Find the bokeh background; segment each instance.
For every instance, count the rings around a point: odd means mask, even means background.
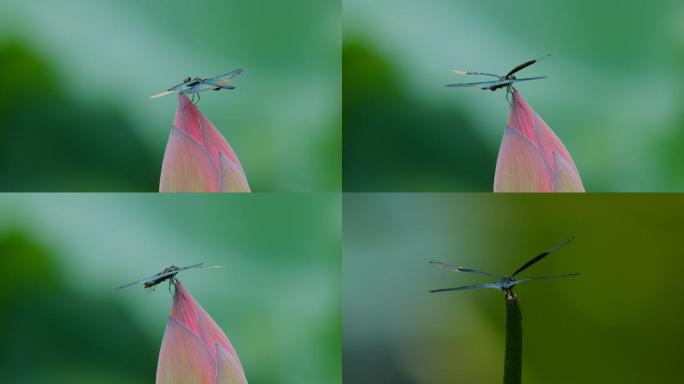
[[[349,194],[344,197],[343,228],[344,237],[343,272],[343,373],[345,382],[382,384],[498,383],[503,374],[505,304],[502,292],[489,289],[429,294],[428,290],[488,282],[487,277],[452,272],[427,264],[432,259],[476,268],[500,275],[509,274],[532,257],[574,235],[576,241],[520,274],[524,277],[580,271],[579,277],[525,283],[515,288],[521,304],[523,320],[523,383],[618,383],[675,382],[681,375],[681,358],[684,353],[684,281],[684,238],[684,197],[673,195],[594,195],[590,196],[459,194]]]
[[[0,200],[0,305],[0,382],[21,384],[38,383],[154,383],[158,353],[171,305],[171,296],[165,283],[149,294],[140,286],[115,291],[114,287],[151,275],[172,264],[182,266],[202,262],[225,265],[223,269],[187,271],[179,275],[185,286],[225,332],[237,350],[250,383],[341,383],[340,253],[340,199],[328,194],[291,195],[257,194],[226,197],[222,196],[94,195],[21,195],[4,195]]]
[[[522,84],[518,88],[530,104],[562,139],[573,156],[588,191],[684,191],[684,86],[684,3],[676,0],[663,0],[646,4],[637,0],[596,2],[589,0],[554,2],[540,0],[502,1],[430,0],[345,0],[343,14],[343,51],[344,189],[348,191],[491,191],[497,154],[509,112],[504,92],[444,88],[445,83],[476,81],[477,77],[456,76],[452,71],[458,68],[503,74],[518,64],[550,52],[552,56],[520,73],[529,76],[546,75],[550,78]]]
[[[3,0],[0,4],[0,191],[157,191],[163,154],[176,107],[175,95],[149,101],[148,96],[172,86],[188,76],[211,77],[242,67],[247,71],[235,81],[236,90],[204,94],[198,106],[230,142],[241,161],[253,191],[331,191],[341,189],[341,81],[340,2],[336,0],[251,1],[223,0],[182,1],[88,0],[49,1]]]

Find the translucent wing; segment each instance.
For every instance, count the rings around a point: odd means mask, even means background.
[[[508,77],[525,68],[542,60],[547,57],[551,55],[550,53],[539,58],[527,61],[515,67],[504,76]]]
[[[230,89],[234,89],[235,87],[228,85],[221,87],[206,83],[199,83],[199,84],[189,87],[180,91],[179,94],[185,95],[197,93],[202,92],[207,90]]]
[[[458,287],[454,288],[450,288],[438,289],[430,290],[431,293],[451,291],[456,291],[473,289],[488,288],[501,289],[501,283],[484,283],[486,284],[481,284],[465,286]]]
[[[547,78],[547,76],[539,76],[539,77],[522,78],[514,79],[507,80],[511,83],[523,81],[527,81],[541,79]]]
[[[182,87],[196,80],[194,79],[188,79],[166,90],[150,96],[150,99],[152,99],[164,96],[172,93],[177,91]]]
[[[502,277],[497,276],[490,273],[474,269],[457,266],[452,264],[435,261],[429,261],[429,263],[437,266],[443,268],[453,271],[458,272],[473,273],[480,274],[499,279]]]
[[[147,281],[150,280],[161,277],[163,273],[158,273],[154,275],[152,275],[147,277],[130,283],[116,287],[115,289],[121,289],[129,287],[135,285],[142,284]]]
[[[203,82],[220,88],[227,88],[231,89],[235,87],[227,86],[230,80],[240,75],[244,72],[244,69],[239,69],[232,71],[223,75],[208,79],[205,79]]]
[[[462,83],[448,84],[445,86],[450,87],[477,87],[488,88],[494,86],[506,84],[510,84],[513,80],[497,80],[495,81],[474,82],[470,83]]]
[[[478,75],[494,77],[496,78],[500,78],[501,76],[489,73],[479,72],[470,71],[466,70],[462,70],[458,69],[460,70],[454,70],[454,73],[458,75]]]
[[[166,90],[153,95],[148,98],[153,99],[167,95],[172,93],[176,91],[170,90]]]
[[[516,270],[510,277],[514,276],[528,268],[541,260],[550,254],[562,248],[571,242],[575,238],[573,236],[568,239],[558,244],[552,248],[539,254],[528,261]]]
[[[516,279],[513,285],[515,285],[519,284],[523,282],[535,280],[542,280],[559,278],[566,277],[576,276],[580,275],[580,273],[574,272],[573,273],[569,273],[557,275],[553,275],[536,277],[526,278],[520,279]]]
[[[194,268],[204,269],[208,269],[221,268],[224,266],[220,265],[204,265],[204,263],[199,263],[197,264],[180,268],[176,272]]]

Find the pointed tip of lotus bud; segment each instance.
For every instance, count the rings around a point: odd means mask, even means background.
[[[508,125],[504,134],[497,162],[494,186],[494,192],[583,192],[584,190],[579,174],[572,158],[562,142],[541,117],[537,114],[520,94],[518,90],[514,88]]]
[[[160,180],[160,192],[208,192],[229,191],[250,192],[249,186],[242,166],[231,146],[210,121],[203,115],[195,104],[186,95],[178,95],[178,106],[164,156]]]
[[[213,383],[238,384],[247,383],[242,366],[236,352],[222,330],[187,290],[180,281],[176,281],[172,309],[161,346],[157,370],[157,384]]]

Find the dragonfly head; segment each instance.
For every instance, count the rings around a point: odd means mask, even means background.
[[[170,265],[172,266],[166,268],[161,272],[162,274],[172,272],[180,270],[178,269],[180,268],[174,265]]]

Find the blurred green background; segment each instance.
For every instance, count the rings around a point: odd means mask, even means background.
[[[0,189],[4,191],[157,191],[162,159],[176,107],[176,96],[149,101],[148,96],[178,83],[187,76],[211,77],[242,67],[247,71],[235,81],[236,91],[207,93],[198,104],[203,112],[228,139],[241,160],[253,191],[335,191],[341,188],[341,101],[340,2],[335,0],[253,1],[219,0],[186,1],[176,0],[156,1],[72,0],[56,2],[47,0],[30,1],[6,0],[0,2]]]
[[[497,154],[509,112],[504,92],[484,92],[477,89],[448,89],[444,84],[480,78],[457,76],[451,71],[458,68],[503,74],[521,62],[552,52],[552,56],[520,73],[531,76],[546,75],[550,78],[522,84],[518,88],[530,104],[561,138],[576,161],[587,191],[684,191],[684,86],[684,3],[676,0],[644,1],[597,1],[585,0],[554,2],[539,0],[503,1],[495,0],[461,1],[441,0],[344,0],[343,47],[344,190],[349,191],[491,191]]]
[[[424,383],[500,383],[503,371],[505,305],[502,292],[489,289],[429,294],[428,290],[488,282],[486,277],[451,272],[428,264],[428,260],[439,260],[503,275],[509,274],[532,257],[575,234],[575,242],[525,271],[520,277],[580,271],[579,277],[525,283],[515,288],[521,304],[523,320],[523,383],[662,383],[679,381],[684,350],[684,284],[681,279],[684,274],[684,197],[673,195],[594,195],[590,196],[459,194],[347,194],[343,201],[343,314],[344,380],[352,383],[395,384]]]
[[[179,275],[186,287],[225,332],[237,350],[250,383],[341,383],[340,248],[340,198],[326,194],[290,195],[259,194],[232,196],[85,195],[5,194],[0,201],[0,272],[0,383],[154,383],[158,353],[172,301],[165,283],[148,295],[141,286],[114,291],[113,287],[151,275],[172,264],[182,266],[202,262],[225,265],[225,269],[188,271]]]

